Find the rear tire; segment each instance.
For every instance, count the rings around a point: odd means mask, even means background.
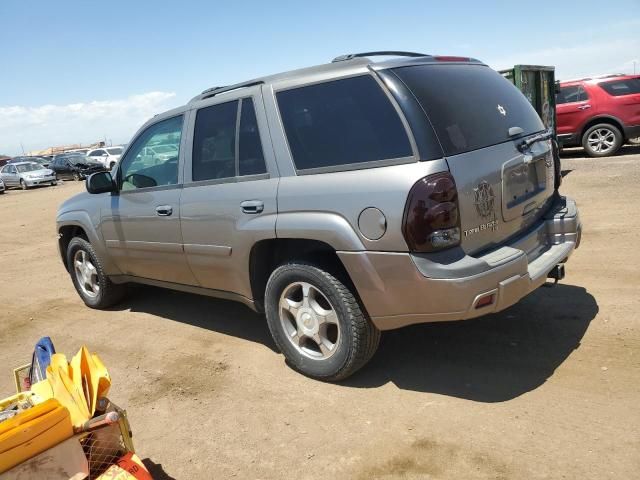
[[[82,238],[76,237],[70,241],[67,250],[67,263],[72,280],[77,292],[88,307],[96,309],[105,309],[121,301],[126,292],[126,286],[113,283],[106,275],[101,261],[90,243]]]
[[[585,133],[582,138],[582,145],[588,156],[593,157],[601,157],[614,155],[622,145],[623,141],[623,136],[618,128],[608,123],[602,123],[591,126]]]
[[[379,344],[380,332],[370,321],[362,310],[354,295],[345,284],[329,273],[312,265],[301,263],[290,263],[278,267],[271,275],[267,284],[265,296],[265,308],[268,325],[274,341],[292,368],[310,377],[325,381],[337,381],[345,379],[362,367],[372,358]]]
[[[75,181],[79,181],[81,179],[80,175],[76,172],[73,173],[73,178]]]

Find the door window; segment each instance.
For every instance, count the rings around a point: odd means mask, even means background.
[[[101,156],[106,153],[104,150],[95,150],[92,154],[91,152],[91,156]]]
[[[573,103],[588,100],[588,96],[586,92],[582,86],[578,85],[573,86],[561,87],[560,92],[556,96],[556,104]]]
[[[238,100],[203,108],[196,113],[192,159],[192,181],[198,181],[230,178],[236,176],[235,152],[236,148],[236,122],[238,111]]]
[[[149,127],[136,139],[124,158],[121,162],[122,166],[119,172],[119,183],[122,191],[161,186],[176,185],[178,181],[178,160],[183,121],[183,116],[181,115],[157,123]]]

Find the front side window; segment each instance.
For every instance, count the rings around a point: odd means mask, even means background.
[[[124,158],[119,173],[119,183],[122,191],[159,186],[176,185],[178,181],[178,162],[180,142],[182,133],[183,116],[181,115],[157,123],[149,127],[136,139]],[[169,153],[156,153],[152,147],[162,145],[173,147]]]
[[[104,150],[96,150],[90,155],[93,156],[101,156],[106,153]]]
[[[277,99],[282,120],[295,165],[298,170],[349,165],[366,162],[409,157],[413,155],[408,137],[400,118],[390,101],[376,81],[369,74],[277,92]]]
[[[613,96],[621,96],[635,94],[640,94],[640,78],[633,78],[629,79],[600,83],[600,87],[606,91],[609,94]]]
[[[119,147],[116,147],[112,148],[108,148],[107,151],[109,154],[114,155],[118,155],[122,154],[122,151],[123,149]]]

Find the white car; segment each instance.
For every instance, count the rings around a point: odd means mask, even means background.
[[[104,167],[110,170],[114,167],[119,160],[123,151],[123,147],[106,147],[88,151],[86,155],[89,159],[99,162],[104,165]]]

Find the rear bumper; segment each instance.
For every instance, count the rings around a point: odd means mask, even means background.
[[[468,319],[503,310],[512,305],[545,282],[550,271],[558,264],[565,262],[580,242],[581,226],[575,201],[561,198],[541,222],[522,236],[506,245],[487,253],[474,257],[462,253],[458,255],[421,257],[405,253],[373,252],[338,252],[374,324],[382,331],[419,323]],[[490,305],[477,308],[477,300],[491,294],[495,295]]]

